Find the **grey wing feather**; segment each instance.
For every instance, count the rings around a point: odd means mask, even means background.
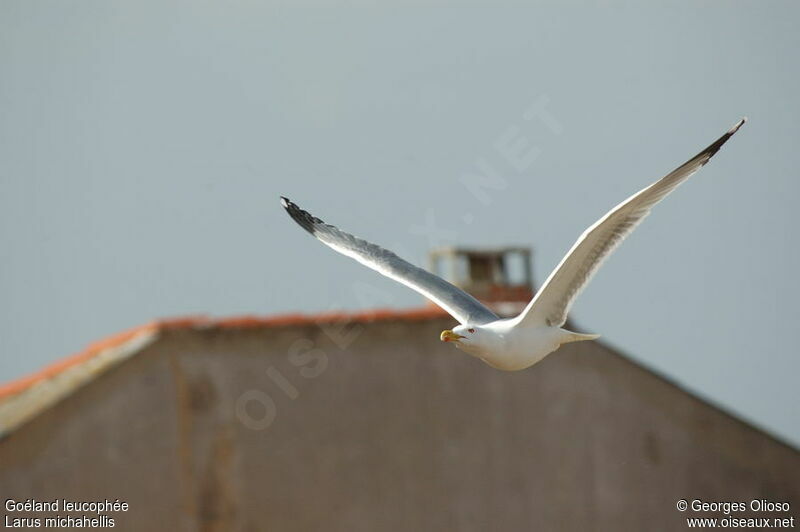
[[[287,198],[281,196],[281,203],[291,217],[302,227],[322,242],[337,251],[356,260],[362,264],[417,291],[444,309],[461,323],[479,325],[495,321],[500,318],[472,296],[441,278],[406,261],[390,251],[340,230],[336,227],[326,223],[303,210]]]
[[[649,214],[652,207],[660,201],[709,161],[729,138],[739,129],[746,119],[742,119],[735,126],[697,155],[664,177],[619,204],[582,234],[533,299],[517,319],[521,324],[560,326],[565,323],[570,306],[603,262],[623,240]]]

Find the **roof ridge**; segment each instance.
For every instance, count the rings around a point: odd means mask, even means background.
[[[207,315],[196,315],[159,319],[111,335],[91,343],[84,349],[76,353],[59,359],[33,372],[0,385],[0,401],[29,389],[38,382],[51,378],[70,368],[87,361],[107,350],[122,345],[140,334],[179,329],[204,328],[234,329],[241,328],[276,327],[343,322],[361,322],[382,321],[395,319],[412,320],[421,320],[447,316],[445,312],[437,307],[430,306],[399,310],[386,308],[352,312],[332,311],[313,314],[289,313],[269,316],[245,315],[215,318]]]

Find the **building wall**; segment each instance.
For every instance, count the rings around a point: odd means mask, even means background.
[[[0,492],[4,498],[124,499],[132,509],[115,517],[120,530],[329,530],[686,530],[685,515],[675,509],[677,499],[742,500],[764,498],[800,504],[800,454],[689,395],[596,342],[570,344],[531,369],[516,373],[501,373],[437,340],[440,330],[453,325],[448,318],[318,326],[186,329],[165,332],[154,344],[0,441]]]

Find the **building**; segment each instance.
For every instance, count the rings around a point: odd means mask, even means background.
[[[0,490],[5,500],[125,501],[128,511],[104,511],[118,529],[142,531],[477,530],[686,530],[686,517],[724,517],[723,512],[678,511],[679,500],[789,502],[789,512],[736,512],[735,517],[791,518],[800,506],[800,452],[724,412],[596,341],[566,345],[530,370],[514,373],[499,372],[437,340],[440,330],[451,327],[454,320],[435,308],[404,311],[227,319],[194,318],[154,322],[92,346],[87,351],[0,389]],[[4,511],[5,518],[44,518],[67,514],[60,511]]]

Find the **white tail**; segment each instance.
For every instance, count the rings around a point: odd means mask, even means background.
[[[562,329],[563,335],[561,340],[561,344],[583,341],[595,340],[601,336],[598,334],[586,334],[578,333]]]

